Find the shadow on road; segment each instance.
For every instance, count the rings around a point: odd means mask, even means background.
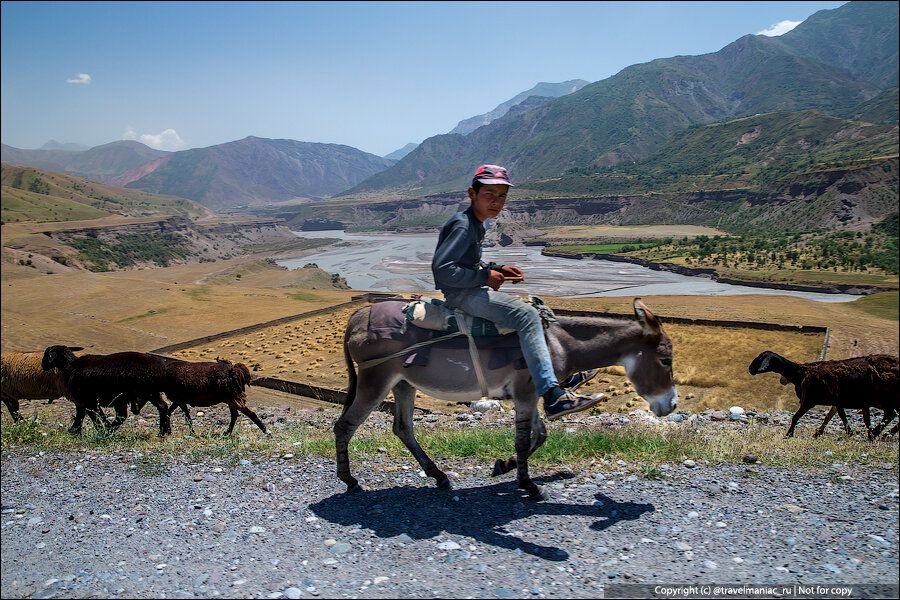
[[[600,506],[560,503],[552,499],[540,502],[529,501],[510,481],[477,487],[446,491],[431,487],[416,487],[406,486],[360,492],[355,494],[338,494],[310,505],[310,509],[321,518],[337,524],[369,529],[382,539],[404,534],[414,539],[429,539],[443,533],[470,537],[484,543],[512,550],[519,549],[529,554],[553,561],[567,560],[570,554],[561,548],[541,545],[522,540],[505,529],[510,522],[528,519],[531,515],[564,516],[582,516],[598,519],[589,528],[600,532],[622,521],[639,519],[641,515],[656,510],[652,504],[615,501],[601,493],[595,493],[594,497],[604,503]],[[556,475],[534,480],[540,484],[565,476]],[[526,521],[521,528],[529,526]]]

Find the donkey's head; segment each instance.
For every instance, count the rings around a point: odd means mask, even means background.
[[[674,384],[672,364],[672,345],[670,339],[663,330],[659,321],[638,297],[634,301],[635,315],[642,328],[643,334],[636,351],[624,357],[622,361],[628,376],[639,394],[648,401],[654,414],[658,416],[668,415],[677,407],[678,397]]]

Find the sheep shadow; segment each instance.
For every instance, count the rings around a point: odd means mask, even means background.
[[[470,537],[483,543],[514,551],[518,550],[551,561],[566,561],[570,554],[560,547],[541,545],[523,540],[505,529],[512,522],[535,515],[558,516],[584,516],[598,519],[589,528],[600,532],[621,521],[636,520],[646,513],[655,511],[655,506],[646,503],[618,502],[599,492],[594,492],[594,498],[603,501],[600,506],[562,503],[549,500],[539,502],[529,501],[513,482],[501,482],[483,486],[446,491],[429,486],[415,487],[409,485],[349,494],[337,494],[310,505],[310,510],[319,517],[332,523],[369,529],[383,539],[405,534],[415,540],[431,539],[445,532],[449,534]],[[534,479],[540,483],[565,478],[565,474]]]

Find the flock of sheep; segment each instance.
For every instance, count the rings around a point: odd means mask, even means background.
[[[194,362],[140,352],[123,352],[104,355],[82,354],[83,348],[49,346],[44,352],[3,352],[0,368],[0,391],[14,421],[20,421],[19,400],[51,400],[64,396],[75,404],[76,414],[69,431],[80,434],[85,414],[99,427],[117,428],[126,418],[129,405],[136,415],[148,401],[156,407],[160,418],[160,436],[171,432],[170,415],[180,406],[189,426],[193,430],[188,406],[208,407],[220,403],[228,404],[232,419],[224,435],[232,433],[239,411],[249,417],[264,433],[268,433],[265,425],[246,404],[246,387],[251,381],[250,371],[244,364],[218,359],[213,362]],[[851,432],[844,409],[861,410],[870,439],[877,437],[900,412],[900,380],[897,356],[874,355],[801,364],[793,362],[771,351],[760,353],[748,368],[751,375],[772,371],[781,374],[781,384],[793,384],[800,402],[786,435],[792,436],[798,420],[814,406],[831,406],[830,411],[815,435],[821,435],[835,412],[839,415],[847,431]],[[883,412],[883,419],[875,428],[870,425],[869,409],[875,407]],[[114,407],[116,415],[112,423],[108,422],[101,407]],[[899,423],[888,434],[898,433]],[[169,401],[169,406],[162,399],[163,392]]]
[[[256,414],[246,406],[245,389],[251,378],[250,371],[245,365],[220,359],[213,362],[193,362],[141,352],[123,352],[104,355],[80,354],[81,348],[54,345],[42,352],[3,352],[0,378],[3,400],[15,421],[20,421],[19,400],[53,399],[64,396],[75,404],[76,414],[69,431],[76,434],[81,432],[84,416],[88,415],[97,427],[116,429],[126,418],[129,404],[136,415],[147,401],[157,408],[160,420],[158,432],[161,436],[171,432],[170,414],[180,406],[191,429],[192,425],[188,406],[206,407],[221,403],[227,404],[231,413],[231,422],[225,434],[231,434],[239,412],[245,414],[266,434],[266,427]],[[116,416],[112,423],[108,422],[101,407],[114,407]],[[167,405],[162,399],[163,392],[171,403]]]

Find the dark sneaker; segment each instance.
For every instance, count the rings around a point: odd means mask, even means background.
[[[574,391],[586,384],[595,377],[601,370],[600,368],[577,372],[560,384],[562,388]]]
[[[590,396],[578,394],[568,390],[564,390],[555,400],[544,399],[544,409],[548,420],[555,420],[563,416],[590,408],[594,406],[603,400],[605,394],[599,393]]]

